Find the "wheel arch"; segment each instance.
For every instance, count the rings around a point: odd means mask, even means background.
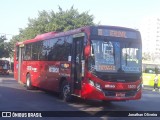
[[[25,81],[25,85],[27,81],[27,76],[29,73],[31,78],[31,76],[30,72],[27,72],[25,78],[26,76]]]
[[[58,90],[60,93],[62,84],[64,81],[68,81],[66,77],[61,77],[60,80],[59,84],[59,88]]]

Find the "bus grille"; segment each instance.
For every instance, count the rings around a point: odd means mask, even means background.
[[[117,74],[119,75],[113,74],[96,74],[98,75],[96,76],[102,80],[109,82],[126,82],[124,83],[129,82],[135,82],[140,79],[140,75],[136,75],[122,74]]]

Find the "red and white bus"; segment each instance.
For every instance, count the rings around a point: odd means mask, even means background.
[[[136,30],[128,28],[112,26],[88,26],[60,33],[54,32],[47,33],[37,36],[33,39],[22,42],[18,42],[15,47],[14,64],[14,75],[15,79],[22,83],[26,84],[27,89],[31,89],[34,87],[50,90],[55,92],[59,92],[65,101],[71,100],[72,96],[77,96],[84,99],[92,99],[106,101],[117,101],[136,100],[141,98],[142,90],[141,84],[142,84],[141,76],[142,72],[142,46],[140,32]]]
[[[5,75],[9,75],[9,70],[10,68],[9,61],[5,60],[0,60],[0,74]]]

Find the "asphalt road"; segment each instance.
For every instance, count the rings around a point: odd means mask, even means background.
[[[120,102],[114,102],[107,104],[105,104],[99,101],[93,101],[77,99],[76,101],[72,103],[68,103],[64,102],[60,99],[56,93],[52,93],[41,90],[26,90],[26,89],[23,84],[19,84],[14,80],[13,75],[5,76],[0,75],[0,111],[52,111],[56,111],[51,113],[52,114],[57,114],[54,112],[59,111],[65,111],[70,112],[66,114],[72,114],[70,115],[77,114],[75,111],[79,111],[88,115],[97,114],[101,113],[101,111],[106,111],[110,112],[119,111],[133,111],[137,112],[141,111],[143,112],[148,111],[152,111],[154,114],[154,111],[160,111],[160,92],[153,92],[150,90],[143,90],[143,96],[141,100],[134,101]],[[103,114],[99,114],[101,115],[97,117],[85,117],[81,116],[74,118],[76,117],[54,117],[54,120],[57,119],[69,120],[73,119],[80,120],[123,120],[151,120],[149,119],[159,120],[160,118],[160,117],[115,117],[108,117]],[[45,118],[41,117],[43,118],[37,118],[41,120],[45,119],[49,119],[53,120],[53,118]],[[114,112],[118,115],[119,114],[124,114],[120,112],[118,112],[120,113]],[[32,119],[30,118],[23,118],[23,120],[26,119]],[[8,118],[11,119],[18,119],[16,118]],[[62,112],[63,115],[66,112]],[[91,112],[91,111],[95,111],[96,112]],[[2,119],[1,117],[0,120]],[[7,118],[2,118],[5,119]]]

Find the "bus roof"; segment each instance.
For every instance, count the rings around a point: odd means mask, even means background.
[[[137,29],[129,28],[128,27],[116,26],[103,25],[99,25],[97,26],[89,26],[92,27],[102,28],[115,29],[127,30],[130,31],[139,32]]]
[[[90,29],[98,28],[101,29],[107,28],[110,29],[117,29],[131,31],[138,32],[140,31],[135,30],[135,29],[123,27],[117,26],[108,26],[102,25],[99,25],[95,26],[86,26],[72,30],[71,30],[64,32],[57,32],[55,31],[42,34],[36,36],[35,38],[23,41],[24,42],[19,42],[15,45],[22,45],[20,44],[30,43],[31,41],[34,42],[43,40],[52,38],[57,37],[65,36],[66,35],[70,35],[82,32],[87,31]]]

